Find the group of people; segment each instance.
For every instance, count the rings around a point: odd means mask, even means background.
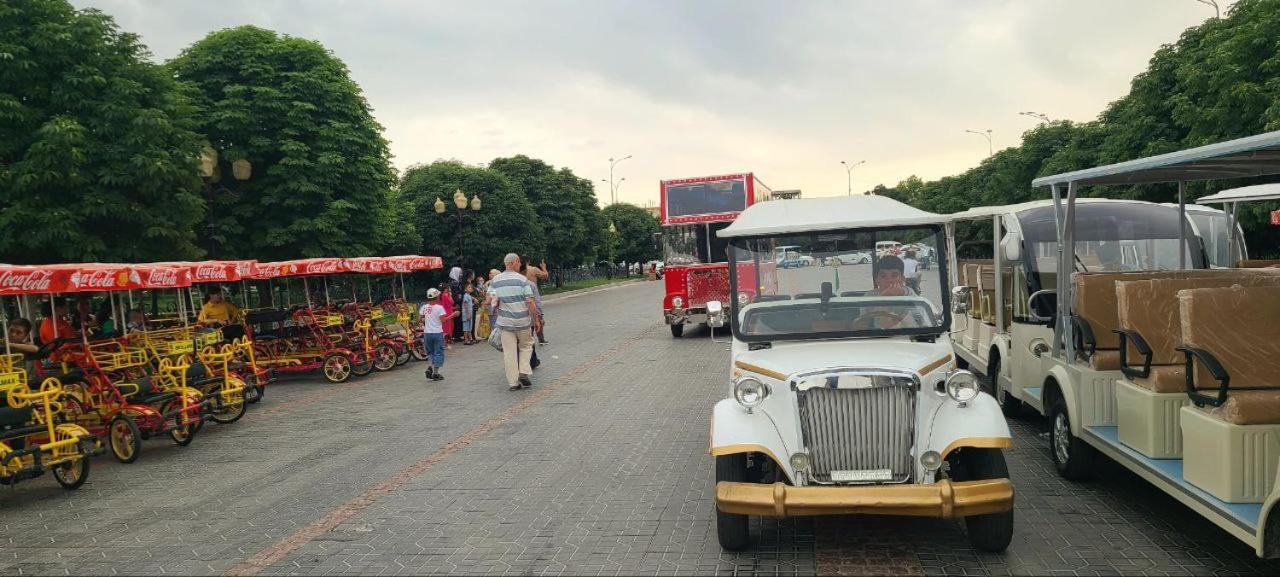
[[[425,376],[431,380],[442,380],[445,352],[455,340],[467,345],[486,340],[496,339],[501,344],[508,387],[513,391],[532,386],[531,373],[538,364],[535,344],[548,344],[544,332],[544,316],[539,282],[549,277],[545,261],[535,266],[527,256],[510,253],[504,257],[504,271],[493,269],[486,278],[457,267],[451,269],[448,280],[427,291],[427,301],[419,308],[419,316],[424,322],[424,345],[429,361]]]

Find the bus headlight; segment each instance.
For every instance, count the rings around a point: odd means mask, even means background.
[[[734,385],[734,396],[736,401],[745,408],[749,410],[760,405],[770,392],[769,387],[757,379],[750,377],[745,377],[736,381]]]
[[[684,300],[681,296],[676,296],[671,299],[671,303],[673,308],[678,309],[683,308]]]
[[[979,391],[977,378],[970,372],[966,370],[955,370],[946,377],[946,387],[948,395],[955,401],[963,406],[976,397]]]

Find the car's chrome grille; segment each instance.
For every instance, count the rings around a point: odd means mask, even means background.
[[[811,479],[820,483],[830,483],[832,470],[848,471],[891,470],[892,478],[886,482],[905,482],[911,478],[914,463],[912,454],[915,411],[914,387],[899,385],[853,389],[815,388],[798,392],[800,417],[804,441],[811,458]]]

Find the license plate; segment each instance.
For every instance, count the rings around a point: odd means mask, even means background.
[[[893,475],[891,469],[871,469],[867,470],[832,470],[830,474],[832,482],[866,482],[887,481],[892,479]]]

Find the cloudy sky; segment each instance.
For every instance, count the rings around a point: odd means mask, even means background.
[[[928,179],[961,172],[987,156],[987,140],[964,130],[992,130],[996,150],[1013,145],[1036,121],[1017,112],[1036,111],[1057,119],[1088,120],[1127,91],[1131,77],[1144,69],[1155,49],[1211,15],[1213,9],[1193,0],[983,0],[703,1],[627,0],[430,2],[403,0],[73,0],[77,6],[100,8],[143,39],[158,60],[167,59],[211,31],[247,23],[320,41],[346,62],[384,127],[398,168],[448,157],[479,165],[495,157],[524,153],[570,169],[597,182],[597,195],[607,202],[609,157],[634,156],[616,167],[621,202],[657,203],[658,180],[752,170],[771,188],[801,188],[809,197],[845,193],[847,176],[839,161],[867,161],[852,172],[855,192],[915,174]]]

